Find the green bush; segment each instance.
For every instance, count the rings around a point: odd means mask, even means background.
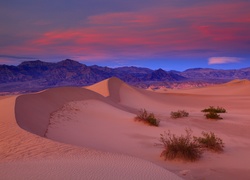
[[[178,137],[170,133],[170,131],[167,132],[169,133],[164,132],[164,134],[161,134],[160,141],[161,143],[164,147],[164,149],[161,154],[165,159],[165,160],[169,159],[170,160],[177,158],[183,159],[189,161],[194,161],[200,158],[202,153],[200,146],[197,141],[196,142],[192,136],[191,137],[192,131],[187,129],[186,131],[186,135],[184,136],[182,135]]]
[[[174,119],[178,118],[187,117],[189,116],[189,113],[184,110],[179,110],[176,112],[171,112],[171,118],[175,118]]]
[[[220,115],[214,112],[208,112],[210,113],[206,113],[205,116],[207,119],[215,119],[216,120],[223,119]]]
[[[222,139],[218,138],[213,132],[209,132],[209,133],[203,131],[202,133],[203,137],[195,137],[195,140],[199,143],[202,148],[203,148],[217,152],[222,152],[224,147],[224,143],[223,143]]]
[[[226,109],[225,109],[221,107],[217,106],[217,108],[213,107],[215,106],[209,106],[211,107],[202,110],[202,112],[209,113],[213,112],[214,113],[226,113]]]
[[[150,125],[155,126],[159,126],[159,122],[161,122],[157,119],[156,119],[155,115],[152,113],[148,113],[147,110],[143,109],[142,109],[138,112],[140,113],[136,116],[135,120],[142,121]]]

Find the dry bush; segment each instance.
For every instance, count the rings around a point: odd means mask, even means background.
[[[190,129],[186,129],[186,135],[177,136],[173,134],[170,133],[170,131],[166,132],[163,133],[165,134],[161,134],[160,141],[161,143],[164,147],[164,149],[161,154],[165,159],[165,160],[169,159],[170,160],[177,158],[183,159],[189,161],[194,161],[200,158],[202,153],[200,146],[197,141],[194,140],[192,136],[191,137],[192,132]]]
[[[155,126],[159,126],[160,121],[157,119],[153,113],[148,113],[146,109],[142,109],[138,112],[140,113],[135,117],[135,120],[142,121],[150,125]]]
[[[223,119],[220,115],[214,112],[209,112],[204,115],[207,119],[215,119],[216,120]]]
[[[171,112],[171,118],[177,119],[176,118],[188,117],[189,115],[189,113],[184,110],[179,110],[175,112]]]
[[[214,120],[224,119],[217,113],[226,113],[226,109],[225,109],[221,107],[217,106],[217,108],[213,107],[215,106],[211,106],[208,108],[206,108],[201,111],[202,112],[206,113],[203,115],[208,119],[216,119]]]
[[[193,161],[198,160],[201,156],[203,152],[203,150],[210,150],[216,152],[222,152],[224,147],[224,145],[223,141],[212,132],[202,132],[202,137],[198,137],[192,136],[192,132],[190,129],[186,129],[186,133],[185,135],[177,136],[173,134],[169,131],[168,132],[164,132],[164,134],[160,134],[160,140],[159,138],[160,143],[163,147],[164,148],[161,154],[165,159],[166,160],[178,159],[182,159],[188,161]]]
[[[226,109],[225,109],[221,107],[217,106],[217,108],[213,107],[215,106],[211,106],[208,108],[206,108],[201,111],[207,113],[213,112],[214,113],[226,113]]]
[[[202,133],[203,137],[195,137],[195,140],[199,143],[202,148],[203,148],[217,152],[222,152],[224,147],[224,145],[223,141],[212,132],[205,132],[203,131]]]

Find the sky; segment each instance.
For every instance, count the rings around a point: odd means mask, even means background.
[[[88,65],[97,65],[113,67],[132,66],[147,67],[153,69],[161,68],[167,70],[184,70],[190,68],[206,68],[233,69],[250,67],[250,0],[244,0],[130,0],[26,0],[0,0],[0,64],[16,65],[28,60],[40,60],[50,62],[57,62],[66,59],[72,59]]]

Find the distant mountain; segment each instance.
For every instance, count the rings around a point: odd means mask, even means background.
[[[173,73],[169,73],[161,69],[154,71],[150,69],[146,68],[132,67],[126,67],[112,68],[96,66],[87,66],[76,61],[68,59],[55,63],[51,63],[43,62],[39,60],[35,61],[28,61],[24,62],[17,66],[12,66],[0,65],[0,83],[20,82],[36,80],[41,80],[45,82],[49,85],[63,85],[65,84],[82,86],[83,85],[89,85],[110,77],[115,76],[121,79],[126,82],[156,81],[161,81],[165,80],[170,81],[177,81],[185,78]]]
[[[39,60],[33,61],[26,61],[17,66],[0,65],[0,92],[21,92],[36,91],[52,87],[63,86],[83,86],[90,85],[111,77],[117,77],[129,84],[139,87],[145,88],[152,87],[158,87],[162,86],[172,88],[177,88],[199,86],[204,86],[221,82],[226,82],[235,79],[250,79],[250,68],[246,68],[237,70],[222,70],[198,68],[186,70],[182,72],[176,71],[166,71],[162,69],[154,70],[138,67],[123,67],[113,68],[97,66],[98,65],[91,66],[87,66],[76,61],[68,59],[56,63],[44,62]]]
[[[188,79],[180,75],[173,72],[167,72],[162,69],[157,69],[159,70],[156,70],[152,72],[146,77],[148,77],[147,80],[154,81],[178,81],[184,80]]]

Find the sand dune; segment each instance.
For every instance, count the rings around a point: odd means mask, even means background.
[[[148,91],[143,89],[141,89],[134,87],[128,85],[119,79],[114,77],[100,82],[92,86],[86,87],[89,89],[100,94],[101,94],[114,102],[121,105],[126,108],[136,110],[133,112],[137,112],[142,108],[150,109],[153,111],[158,112],[162,111],[167,108],[169,104],[174,105],[173,102],[174,104],[175,99],[170,98],[165,95]],[[179,107],[179,102],[178,105]]]
[[[249,106],[250,104],[249,81],[234,81],[226,84],[198,89],[184,90],[172,90],[165,93],[157,93],[132,87],[116,78],[111,78],[85,88],[76,88],[70,87],[50,89],[39,93],[4,98],[0,99],[0,133],[0,166],[3,170],[0,175],[6,179],[16,179],[21,176],[25,179],[33,179],[34,176],[43,174],[42,178],[48,178],[67,179],[71,177],[93,179],[178,179],[178,176],[187,179],[249,179],[250,165],[250,144],[249,140],[250,136]],[[195,136],[204,131],[214,131],[226,144],[224,153],[216,154],[209,152],[205,153],[199,161],[192,163],[177,161],[165,161],[159,156],[162,149],[154,144],[158,142],[159,135],[165,131],[170,130],[179,136],[187,128],[191,128]],[[152,127],[133,120],[139,108],[144,108],[155,113],[161,121],[159,127]],[[224,119],[218,122],[206,120],[201,112],[201,109],[211,105],[225,107],[229,113],[223,115]],[[183,119],[170,119],[170,112],[179,109],[185,109],[190,113],[190,117]],[[15,170],[16,174],[11,173]]]
[[[198,111],[202,108],[213,105],[223,106],[231,111],[237,111],[241,110],[245,112],[248,108],[249,104],[250,88],[248,81],[242,81],[236,80],[231,83],[222,84],[220,85],[202,88],[198,88],[186,90],[170,90],[164,93],[157,93],[150,91],[142,89],[135,88],[128,85],[117,78],[110,78],[87,88],[93,91],[103,95],[109,98],[116,103],[131,109],[131,108],[135,110],[135,112],[142,108],[145,108],[161,115],[165,115],[177,109],[186,109],[192,111]],[[243,96],[240,103],[235,104],[234,102],[239,100],[238,96]],[[226,102],[225,99],[224,95],[227,95]],[[238,82],[244,82],[239,84],[237,87]],[[236,84],[233,82],[237,82]]]
[[[81,148],[67,144],[63,144],[30,133],[20,128],[17,124],[15,118],[15,109],[16,97],[2,99],[0,102],[0,159],[0,179],[10,180],[17,179],[100,179],[180,179],[179,177],[161,167],[147,161],[133,157],[113,153],[96,151],[92,149]],[[24,100],[22,105],[26,105]]]
[[[97,100],[104,101],[109,104],[118,108],[123,108],[115,103],[105,98],[101,95],[89,90],[83,88],[73,87],[64,87],[62,88],[55,88],[51,89],[38,93],[33,94],[23,95],[17,97],[15,107],[16,105],[15,112],[17,122],[19,126],[28,131],[36,134],[42,136],[46,133],[49,122],[50,114],[62,107],[65,103],[78,100],[96,99]]]
[[[250,81],[248,80],[233,80],[233,81],[223,84],[206,87],[201,88],[197,88],[182,90],[172,90],[168,89],[169,92],[180,93],[192,94],[201,95],[211,95],[226,96],[231,95],[231,96],[235,95],[242,96],[249,96],[250,94]]]

